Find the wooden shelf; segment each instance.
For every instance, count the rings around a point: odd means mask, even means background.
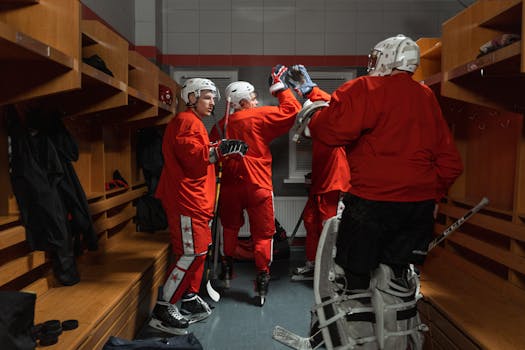
[[[431,47],[424,51],[420,53],[420,57],[423,58],[440,60],[441,59],[442,45],[441,41],[438,41]]]
[[[513,211],[511,210],[502,209],[491,206],[489,202],[489,205],[485,206],[482,210],[492,212],[494,213],[501,214],[511,217],[513,215]],[[466,199],[464,198],[457,198],[449,197],[449,200],[455,203],[466,206],[473,207],[478,204],[478,201]]]
[[[82,41],[82,47],[84,47],[97,44],[96,40],[91,37],[87,34],[86,33],[82,33],[81,35]]]
[[[441,76],[437,81],[435,75],[441,72],[441,50],[442,44],[440,38],[421,38],[416,41],[420,49],[420,64],[417,70],[414,72],[413,79],[417,81],[424,81],[427,86],[433,85],[441,80]]]
[[[9,224],[15,223],[19,221],[20,219],[19,215],[9,215],[7,216],[0,216],[0,226],[3,226]]]
[[[522,93],[525,88],[525,76],[521,71],[521,42],[514,43],[459,66],[455,67],[444,73],[444,80],[441,92],[443,96],[449,97],[492,108],[522,113],[525,109],[525,101]]]
[[[521,77],[519,67],[521,51],[521,42],[516,42],[512,44],[489,53],[472,61],[452,69],[445,73],[446,79],[451,80],[463,77],[467,75],[474,75],[488,78],[492,77],[501,78],[511,78],[512,76]]]
[[[435,74],[434,74],[425,78],[426,79],[421,80],[421,84],[422,83],[430,87],[436,86],[436,85],[440,84],[443,78],[443,74],[440,72]]]
[[[80,87],[80,82],[78,69],[79,63],[77,59],[62,52],[11,27],[7,24],[0,22],[0,59],[2,63],[2,78],[0,84],[0,105],[17,102],[23,100],[45,96],[59,92]],[[23,70],[25,79],[20,79],[20,74]]]
[[[516,1],[516,4],[508,8],[504,9],[500,9],[499,13],[493,14],[493,17],[487,19],[479,24],[480,27],[483,27],[497,30],[509,33],[521,34],[522,8],[521,1]]]
[[[0,5],[5,5],[3,4],[12,5],[28,5],[37,4],[41,1],[39,0],[2,0],[0,3]]]

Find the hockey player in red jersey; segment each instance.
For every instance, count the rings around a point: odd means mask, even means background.
[[[204,263],[208,247],[211,243],[210,221],[213,215],[215,196],[215,169],[213,163],[231,155],[242,156],[247,146],[240,140],[219,140],[211,145],[207,131],[201,119],[210,116],[214,108],[218,92],[214,83],[208,79],[194,78],[186,81],[181,92],[187,106],[186,110],[177,114],[167,125],[163,140],[163,148],[164,165],[156,191],[156,195],[161,201],[167,215],[175,261],[163,286],[159,291],[158,300],[153,311],[150,326],[174,334],[184,334],[189,323],[196,322],[209,316],[211,312],[209,305],[198,295],[204,268]],[[175,304],[181,299],[180,313]]]
[[[226,96],[230,101],[235,113],[220,120],[219,126],[227,137],[243,140],[248,144],[248,151],[242,160],[228,160],[224,162],[219,213],[223,230],[224,243],[222,248],[224,253],[222,278],[228,283],[232,275],[234,254],[239,230],[244,224],[243,210],[247,211],[249,219],[251,235],[254,243],[254,259],[257,272],[255,288],[258,297],[257,304],[261,306],[264,304],[270,277],[270,266],[272,259],[272,239],[275,232],[272,177],[272,157],[269,146],[272,140],[288,132],[294,123],[295,117],[301,106],[290,89],[288,89],[283,80],[287,70],[285,66],[279,65],[272,68],[270,84],[270,91],[279,101],[279,105],[257,107],[258,101],[252,84],[242,81],[231,83],[226,89]]]
[[[350,189],[350,172],[344,148],[328,146],[319,140],[312,139],[312,162],[311,183],[308,200],[303,211],[303,220],[306,231],[305,252],[306,258],[306,262],[304,266],[298,267],[293,270],[292,280],[313,279],[315,258],[320,235],[325,221],[337,214],[339,198]],[[315,86],[309,95],[311,101],[322,100],[329,101],[330,95]]]
[[[313,104],[314,108],[301,111],[299,119],[309,122],[308,128],[312,138],[331,146],[345,146],[351,173],[351,187],[344,201],[345,206],[340,223],[332,221],[325,226],[320,246],[332,241],[336,248],[335,260],[332,245],[318,251],[320,267],[331,263],[334,267],[318,271],[337,271],[341,283],[332,283],[333,288],[344,288],[346,294],[362,293],[367,298],[349,299],[348,305],[327,302],[318,309],[319,322],[326,325],[327,316],[339,314],[344,316],[331,318],[329,326],[322,329],[326,348],[351,347],[356,344],[372,342],[371,348],[392,349],[422,349],[424,328],[417,314],[416,303],[420,283],[412,265],[423,265],[429,243],[432,239],[437,204],[462,171],[462,162],[435,95],[430,88],[413,80],[411,76],[420,63],[419,48],[414,41],[402,34],[384,40],[376,45],[369,56],[368,75],[344,83],[332,94],[328,105]],[[316,85],[311,80],[304,66],[293,66],[288,82],[305,97],[309,98]],[[317,304],[332,296],[326,276],[318,276],[326,279],[315,284],[314,293]],[[374,322],[363,321],[360,314],[346,320],[347,307],[354,310],[370,307],[375,315]]]

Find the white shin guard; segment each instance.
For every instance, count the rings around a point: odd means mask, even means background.
[[[427,326],[421,323],[417,312],[416,303],[419,298],[419,280],[417,274],[410,268],[401,279],[395,278],[393,271],[389,266],[381,264],[373,273],[369,289],[359,291],[355,290],[351,291],[346,289],[344,272],[334,261],[336,249],[335,245],[339,224],[339,220],[336,216],[327,221],[323,228],[316,255],[314,278],[314,294],[316,304],[313,309],[318,318],[325,346],[328,350],[335,349],[341,350],[358,348],[364,350],[384,349],[393,350],[406,350],[409,344],[412,350],[422,350],[424,338],[422,332],[428,330]]]

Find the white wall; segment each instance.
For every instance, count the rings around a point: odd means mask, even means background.
[[[156,46],[163,54],[222,55],[363,55],[368,53],[372,45],[387,37],[402,33],[413,38],[440,36],[442,23],[463,9],[462,3],[469,6],[475,0],[263,0],[80,0],[131,42],[138,46]]]
[[[440,36],[442,22],[459,12],[463,7],[458,0],[407,0],[403,1],[387,0],[190,0],[162,0],[162,53],[167,54],[201,54],[296,55],[360,55],[367,54],[373,45],[386,37],[402,33],[414,38]],[[471,4],[474,0],[461,0],[466,4]]]

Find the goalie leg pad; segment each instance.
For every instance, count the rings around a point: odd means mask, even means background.
[[[379,349],[394,349],[405,350],[410,344],[410,348],[415,350],[422,349],[424,337],[422,331],[429,329],[420,321],[416,304],[418,298],[419,286],[419,279],[416,273],[412,269],[408,269],[403,273],[402,277],[396,277],[392,269],[388,265],[381,264],[374,272],[371,280],[372,298],[372,304],[376,320],[375,329],[375,333]]]
[[[369,291],[347,291],[344,271],[334,261],[340,219],[336,217],[328,219],[323,227],[316,254],[314,277],[314,293],[316,305],[312,309],[317,316],[325,346],[328,350],[333,349],[353,349],[359,347],[360,350],[370,350],[378,348],[372,342],[375,338],[373,324],[373,311],[370,300],[372,295]],[[363,300],[369,301],[363,304]]]

